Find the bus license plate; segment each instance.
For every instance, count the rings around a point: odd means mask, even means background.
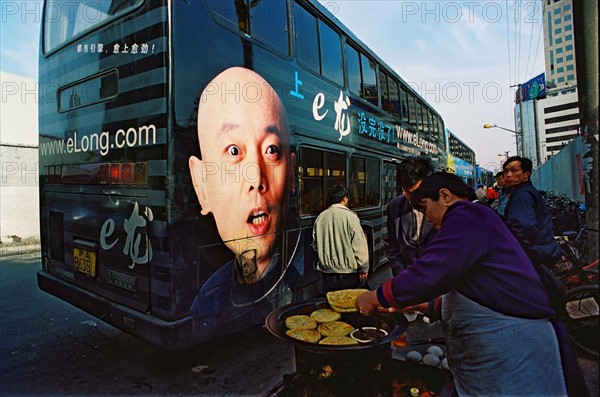
[[[73,259],[73,267],[80,272],[89,276],[94,277],[96,276],[96,252],[75,247],[74,246]]]

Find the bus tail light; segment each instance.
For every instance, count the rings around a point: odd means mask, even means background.
[[[120,182],[120,164],[111,164],[110,167],[110,181],[109,179],[110,184],[119,184]]]
[[[83,185],[122,185],[147,186],[147,162],[123,162],[121,163],[105,163],[83,164],[56,166],[47,166],[44,170],[44,176],[47,183],[80,184]]]
[[[122,163],[120,168],[120,183],[129,185],[134,184],[134,164],[132,163]]]

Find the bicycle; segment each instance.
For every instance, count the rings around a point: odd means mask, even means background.
[[[586,241],[585,233],[587,229],[583,226],[579,231],[556,237],[564,253],[564,257],[553,269],[558,278],[565,288],[565,307],[564,320],[570,339],[577,348],[597,358],[600,356],[600,315],[600,288],[598,284],[598,259],[590,263],[585,262],[585,253],[582,249],[582,243]]]
[[[591,285],[583,285],[570,289],[566,294],[566,314],[564,319],[567,329],[569,337],[576,347],[596,358],[600,357],[600,343],[599,332],[600,320],[599,313],[600,291],[598,285],[589,284]]]
[[[562,259],[554,266],[553,271],[563,284],[566,290],[580,285],[597,284],[598,278],[597,260],[591,263],[587,264],[587,227],[583,226],[577,231],[567,232],[561,235],[555,236],[556,241],[558,242],[564,254]]]

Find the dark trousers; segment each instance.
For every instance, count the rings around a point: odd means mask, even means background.
[[[333,291],[345,289],[353,289],[357,288],[362,287],[359,277],[358,273],[341,274],[335,273],[322,273],[323,289],[324,294],[330,291]]]

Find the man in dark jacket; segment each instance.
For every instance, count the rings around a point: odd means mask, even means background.
[[[403,193],[389,202],[387,206],[387,239],[385,240],[388,259],[394,276],[410,265],[413,259],[418,257],[435,233],[431,225],[426,221],[421,213],[414,210],[410,202],[410,194],[417,189],[424,178],[434,172],[433,166],[427,157],[412,157],[402,161],[399,166],[399,181]]]
[[[532,163],[530,159],[518,156],[514,156],[507,159],[503,166],[505,186],[509,189],[508,201],[504,212],[504,216],[518,236],[525,239],[531,248],[530,253],[534,251],[537,260],[548,267],[552,267],[562,256],[562,250],[554,238],[552,217],[547,208],[544,199],[529,179],[532,171]]]

